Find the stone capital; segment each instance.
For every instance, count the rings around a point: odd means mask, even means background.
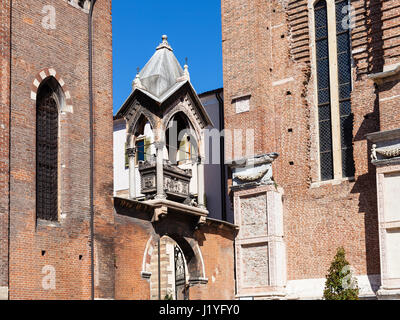
[[[128,148],[127,150],[127,154],[129,158],[134,158],[136,154],[136,148]]]

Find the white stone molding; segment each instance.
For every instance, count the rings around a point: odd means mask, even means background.
[[[284,241],[283,220],[282,189],[278,191],[273,185],[263,185],[255,188],[247,189],[238,189],[234,191],[234,204],[235,220],[240,229],[235,242],[236,257],[237,297],[256,297],[264,299],[283,299],[285,295],[286,277],[286,250]]]
[[[0,287],[0,300],[7,300],[9,299],[8,295],[9,291],[8,292],[8,287]]]

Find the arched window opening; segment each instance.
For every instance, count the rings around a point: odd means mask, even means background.
[[[168,236],[163,236],[158,243],[156,248],[153,251],[150,264],[151,273],[150,284],[151,300],[189,300],[189,272],[188,265],[190,257],[189,258],[185,255],[184,250],[174,239]]]
[[[155,156],[155,148],[153,144],[154,142],[154,135],[153,130],[149,121],[146,117],[142,115],[139,119],[136,126],[134,134],[135,138],[136,158],[136,164],[142,161],[146,161],[151,160],[151,158]]]
[[[173,117],[169,123],[166,133],[168,156],[169,154],[169,159],[172,164],[181,165],[188,163],[194,163],[197,161],[198,151],[196,139],[195,135],[194,130],[186,116],[181,112],[179,112]]]
[[[349,20],[349,12],[348,8],[349,4],[349,0],[336,0],[336,21],[337,43],[338,76],[340,116],[341,137],[342,165],[343,177],[353,177],[355,173],[355,168],[354,163],[352,138],[353,140],[353,117],[351,103],[352,82],[351,69],[351,39],[349,23],[344,23]]]
[[[317,86],[319,135],[320,175],[323,181],[347,177],[353,177],[355,173],[352,142],[353,136],[353,118],[351,108],[352,79],[351,74],[351,45],[348,0],[336,0],[333,6],[328,6],[326,0],[321,0],[316,3],[314,7]],[[333,68],[333,63],[337,63],[337,70]]]
[[[154,136],[151,124],[145,116],[141,115],[134,130],[134,138],[133,142],[135,149],[135,165],[137,165],[142,161],[146,161],[150,160],[152,156],[155,156],[155,150],[153,145],[154,141]],[[128,168],[129,166],[128,148],[130,148],[130,143],[127,142],[125,145],[125,167]]]
[[[334,178],[332,139],[331,103],[330,87],[329,56],[328,26],[327,5],[325,0],[320,0],[315,6],[315,28],[316,48],[318,99],[319,131],[320,159],[321,180],[330,180]]]
[[[59,147],[58,143],[59,131],[59,112],[62,101],[62,92],[58,83],[54,78],[50,77],[42,83],[38,90],[36,108],[36,209],[37,219],[52,221],[58,221],[58,196],[59,192],[58,183],[58,153]]]

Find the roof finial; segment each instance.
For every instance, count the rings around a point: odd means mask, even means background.
[[[188,59],[186,56],[185,61],[184,70],[184,74],[187,80],[190,81],[190,76],[188,63]]]
[[[164,48],[166,48],[172,51],[173,51],[168,42],[168,37],[167,35],[163,35],[162,38],[162,42],[157,48],[157,50]]]
[[[143,88],[140,78],[139,72],[140,74],[140,69],[141,68],[137,67],[137,72],[136,77],[133,82],[132,85],[133,90],[135,90],[137,88]]]

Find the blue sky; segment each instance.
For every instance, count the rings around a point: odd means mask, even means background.
[[[113,74],[114,114],[131,93],[131,85],[138,67],[142,69],[153,54],[161,39],[163,34],[168,35],[168,40],[179,62],[183,65],[187,56],[192,83],[198,93],[223,87],[222,76],[221,20],[220,1],[216,0],[190,1],[186,0],[148,0],[144,1],[134,0],[113,0]]]

